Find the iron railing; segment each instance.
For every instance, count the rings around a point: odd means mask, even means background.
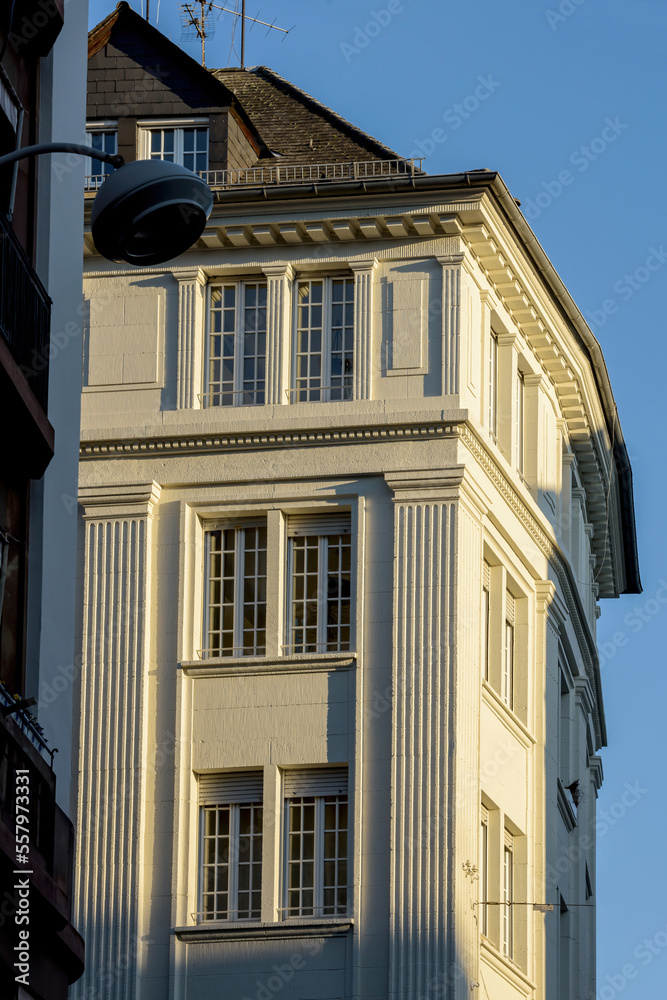
[[[352,161],[333,163],[281,165],[277,163],[270,166],[263,165],[239,169],[200,171],[200,175],[213,190],[231,188],[270,185],[318,183],[330,181],[365,180],[396,176],[410,176],[422,173],[423,158]],[[85,177],[85,191],[96,192],[108,175],[96,174]]]
[[[422,157],[417,159],[403,159],[352,161],[337,163],[305,164],[258,166],[240,169],[217,170],[200,172],[200,176],[207,182],[212,189],[287,184],[302,184],[318,182],[352,180],[363,180],[395,176],[415,175],[421,172]]]
[[[42,407],[46,412],[48,385],[48,357],[51,311],[51,300],[4,214],[0,210],[0,331]]]

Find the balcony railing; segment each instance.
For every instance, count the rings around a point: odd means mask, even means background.
[[[45,411],[47,403],[48,377],[48,355],[50,328],[51,301],[4,214],[0,210],[0,333],[8,344],[17,363],[25,375],[31,388]]]
[[[199,173],[212,189],[288,184],[311,184],[317,182],[376,179],[386,177],[420,174],[423,158],[417,159],[402,159],[355,161],[334,163],[283,165],[259,166],[240,169],[205,171]]]
[[[213,190],[243,187],[288,184],[310,184],[330,181],[365,180],[396,176],[409,176],[422,173],[423,158],[353,161],[334,163],[283,165],[275,164],[236,169],[201,171],[200,175]],[[106,179],[106,174],[97,174],[85,177],[85,191],[97,191]]]

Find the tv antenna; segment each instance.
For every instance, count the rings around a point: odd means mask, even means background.
[[[220,5],[207,0],[192,0],[181,4],[182,35],[180,41],[189,41],[200,40],[202,48],[202,66],[205,66],[205,42],[207,37],[212,37],[215,33],[215,23],[213,9],[232,14],[236,18],[241,18],[241,69],[245,68],[245,35],[246,21],[266,26],[268,31],[275,30],[283,33],[283,40],[292,29],[285,29],[278,26],[273,22],[264,21],[245,14],[246,0],[242,0],[242,7],[241,12]]]

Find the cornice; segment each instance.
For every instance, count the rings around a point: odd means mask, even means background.
[[[272,940],[289,940],[303,938],[317,938],[346,936],[354,927],[353,918],[314,918],[307,920],[271,923],[234,922],[222,923],[202,923],[192,926],[176,927],[173,932],[180,941],[195,943],[209,943],[225,941]]]
[[[425,421],[413,423],[393,423],[378,427],[321,428],[316,430],[285,430],[273,432],[241,432],[221,435],[217,434],[177,435],[170,437],[92,441],[83,442],[80,451],[81,460],[151,454],[197,454],[236,450],[250,450],[325,445],[363,443],[386,440],[407,440],[452,437],[456,435],[459,424]]]

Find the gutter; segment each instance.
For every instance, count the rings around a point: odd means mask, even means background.
[[[625,564],[625,593],[637,594],[642,592],[639,569],[634,508],[632,471],[604,358],[599,344],[506,186],[499,173],[483,169],[447,175],[404,175],[360,181],[325,181],[320,183],[292,185],[267,185],[254,188],[214,190],[215,204],[225,205],[247,201],[258,202],[311,198],[355,196],[377,194],[440,191],[444,189],[489,189],[495,198],[575,333],[590,363],[603,406],[609,438],[613,443],[613,455],[619,491]]]

